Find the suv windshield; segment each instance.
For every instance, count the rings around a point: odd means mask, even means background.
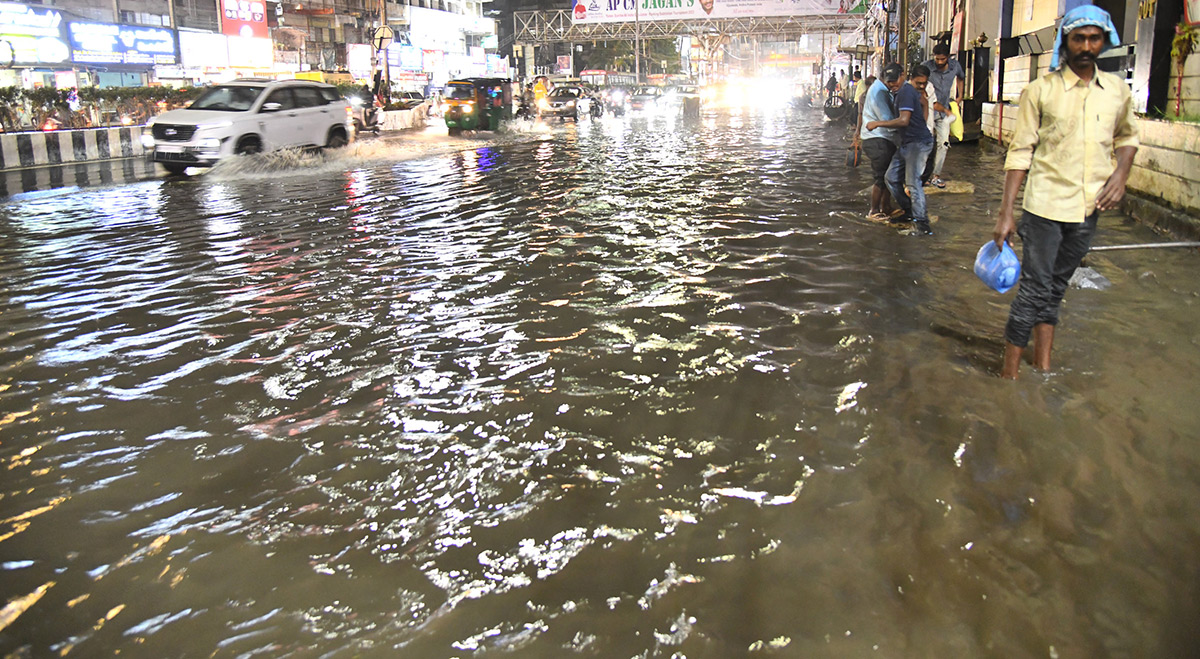
[[[637,89],[634,95],[651,96],[658,95],[659,91],[657,87],[642,87]]]
[[[580,90],[576,88],[557,88],[551,91],[550,95],[555,96],[575,98],[580,96]]]
[[[260,86],[230,85],[226,86],[216,86],[206,91],[188,107],[195,110],[236,111],[244,111],[249,110],[264,88]]]

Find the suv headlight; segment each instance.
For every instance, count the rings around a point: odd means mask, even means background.
[[[147,126],[140,135],[140,140],[144,149],[152,149],[155,145],[155,140],[152,134],[150,126]]]
[[[220,147],[222,140],[214,137],[199,139],[198,144],[199,148],[212,149],[217,149]]]

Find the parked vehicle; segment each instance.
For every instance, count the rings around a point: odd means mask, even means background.
[[[141,140],[153,159],[172,173],[182,173],[187,167],[209,167],[234,154],[249,154],[286,148],[341,147],[350,140],[352,120],[349,104],[333,86],[309,81],[293,80],[279,81],[249,78],[211,87],[186,108],[166,112],[154,118],[147,125]]]
[[[426,100],[423,94],[417,91],[406,91],[393,94],[393,103],[399,104],[405,109],[413,109],[423,104]]]
[[[450,134],[457,134],[464,130],[498,130],[503,123],[513,118],[513,107],[511,80],[496,78],[469,78],[449,81],[444,90],[443,116]]]

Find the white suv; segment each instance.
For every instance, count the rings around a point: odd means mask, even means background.
[[[186,108],[163,113],[150,121],[142,138],[146,150],[171,173],[182,173],[187,167],[207,167],[230,155],[255,153],[285,148],[338,147],[345,145],[352,135],[350,106],[331,85],[299,80],[243,79],[211,87]]]

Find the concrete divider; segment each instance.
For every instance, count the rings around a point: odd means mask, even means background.
[[[142,126],[28,132],[0,134],[0,171],[40,166],[133,157],[142,155],[144,150],[140,140]]]
[[[426,125],[428,110],[428,104],[423,104],[413,109],[407,110],[386,111],[382,112],[381,130],[387,131],[404,130],[414,128],[421,128]]]
[[[145,152],[141,142],[142,126],[119,127],[11,133],[0,134],[0,171],[52,165],[56,165],[142,156]],[[387,131],[425,127],[428,108],[426,104],[412,110],[384,112],[381,129]]]

